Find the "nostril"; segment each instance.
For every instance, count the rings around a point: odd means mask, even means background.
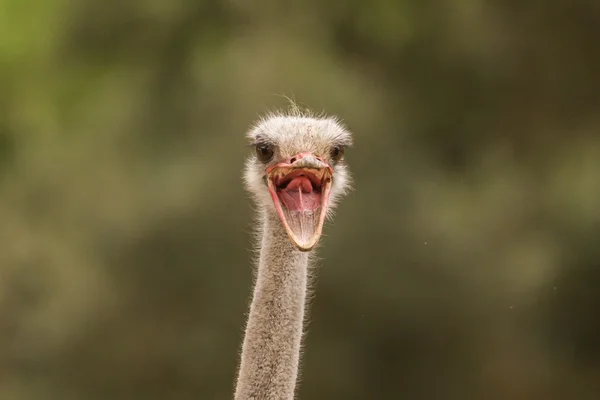
[[[296,161],[296,157],[294,157],[290,159],[290,163],[294,163]]]
[[[319,157],[315,157],[317,160],[322,162],[323,160]]]

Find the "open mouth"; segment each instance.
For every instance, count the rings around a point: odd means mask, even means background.
[[[316,168],[295,166],[291,164],[279,164],[269,171],[267,178],[269,190],[272,197],[278,214],[288,235],[297,248],[302,251],[310,251],[317,243],[320,238],[327,210],[332,178],[332,172],[330,167],[323,163],[319,163]]]

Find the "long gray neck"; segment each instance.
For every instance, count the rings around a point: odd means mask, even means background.
[[[263,235],[256,282],[243,344],[239,372],[235,394],[235,400],[293,400],[299,363],[307,285],[308,254],[298,251],[287,236],[281,223],[276,215],[270,213],[264,220]]]

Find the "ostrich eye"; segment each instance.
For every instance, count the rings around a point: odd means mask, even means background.
[[[273,148],[271,145],[265,144],[258,144],[256,147],[256,153],[259,160],[260,161],[264,163],[268,162],[273,158],[274,152]]]
[[[331,149],[330,154],[332,161],[337,162],[343,157],[344,152],[344,148],[340,146],[336,146]]]

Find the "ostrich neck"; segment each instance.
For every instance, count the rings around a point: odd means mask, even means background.
[[[299,251],[293,246],[277,216],[267,214],[264,220],[263,232],[257,276],[243,344],[239,373],[235,395],[235,400],[293,400],[298,371],[307,285],[308,254]]]

